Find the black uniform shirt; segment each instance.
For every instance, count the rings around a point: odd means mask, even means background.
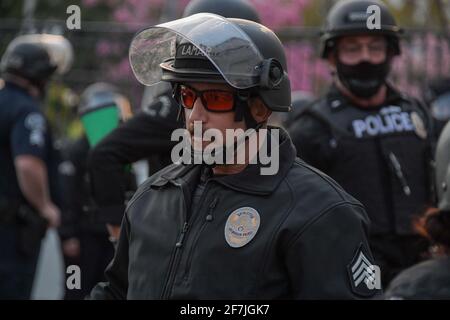
[[[147,159],[149,163],[149,170],[150,174],[154,173],[171,163],[170,153],[176,142],[171,141],[171,133],[181,125],[177,120],[178,106],[168,93],[156,100],[142,111],[113,131],[91,150],[88,161],[88,168],[91,178],[93,197],[98,207],[98,219],[106,223],[119,225],[123,217],[127,179],[124,166],[143,159]]]
[[[411,226],[411,216],[419,213],[431,200],[430,188],[432,184],[429,173],[432,154],[430,137],[432,137],[432,126],[426,109],[416,100],[406,96],[389,87],[386,99],[380,106],[368,109],[356,106],[333,86],[327,95],[312,104],[292,122],[288,130],[301,158],[333,178],[348,192],[364,204],[372,222],[372,233],[377,234],[391,233],[404,235],[413,233]]]

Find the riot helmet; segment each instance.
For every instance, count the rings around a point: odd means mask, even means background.
[[[282,44],[276,35],[269,29],[255,22],[238,19],[229,19],[213,14],[201,13],[189,17],[158,25],[144,30],[138,33],[133,40],[130,47],[130,61],[134,74],[140,82],[146,85],[152,85],[162,80],[174,83],[185,82],[208,82],[225,83],[240,91],[252,92],[258,95],[269,109],[275,111],[289,111],[291,107],[290,82],[287,73],[286,59]]]
[[[109,133],[118,126],[120,122],[125,121],[131,117],[131,106],[129,101],[126,97],[119,93],[118,89],[112,85],[107,83],[94,83],[84,90],[81,96],[79,105],[78,112],[89,142],[93,147]]]

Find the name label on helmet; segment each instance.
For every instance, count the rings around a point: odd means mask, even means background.
[[[420,136],[424,136],[417,131],[424,131],[423,121],[422,124],[418,124],[416,113],[403,111],[399,106],[389,106],[384,108],[383,108],[376,114],[367,116],[363,119],[357,119],[352,121],[352,126],[355,137],[360,138],[367,137],[371,137],[402,132],[415,132]]]
[[[351,22],[363,22],[367,21],[368,17],[369,17],[369,13],[365,12],[352,12],[348,14],[348,20]]]
[[[182,44],[181,46],[180,44],[179,56],[184,57],[205,57],[205,56],[201,50],[194,45],[192,44]]]
[[[366,25],[368,30],[381,29],[381,10],[379,6],[377,5],[370,5],[369,7],[368,5],[366,12],[358,11],[360,12],[350,12],[347,17],[348,21],[351,22],[366,22]]]

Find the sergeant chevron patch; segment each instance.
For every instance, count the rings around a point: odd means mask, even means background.
[[[361,243],[356,251],[354,256],[351,262],[347,267],[350,282],[353,292],[358,295],[366,297],[370,297],[379,292],[381,288],[381,276],[379,267],[370,261],[369,258],[370,256],[365,249],[363,244]]]

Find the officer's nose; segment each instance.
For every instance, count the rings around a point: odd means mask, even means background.
[[[189,122],[200,121],[203,123],[207,121],[208,116],[208,112],[203,105],[203,104],[200,97],[198,97],[195,102],[193,107],[190,111],[188,118]]]
[[[360,62],[366,61],[370,61],[371,59],[371,54],[369,49],[368,46],[362,46],[361,54],[360,58]]]

